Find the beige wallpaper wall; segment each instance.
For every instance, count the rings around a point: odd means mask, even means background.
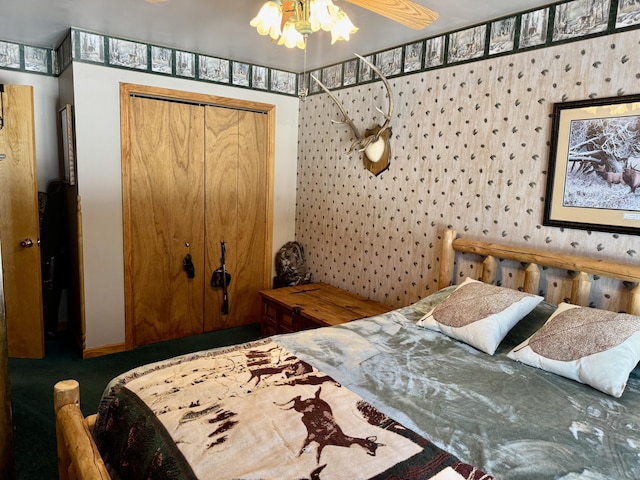
[[[640,244],[636,236],[546,227],[542,224],[553,102],[640,93],[640,30],[627,32],[390,79],[396,104],[392,122],[392,162],[390,168],[376,178],[363,168],[359,153],[347,153],[354,136],[346,126],[331,124],[341,116],[326,94],[312,96],[300,103],[300,116],[296,224],[296,239],[303,243],[314,278],[394,306],[403,306],[435,291],[441,231],[449,225],[466,237],[582,255],[591,255],[638,264]],[[382,121],[376,107],[387,108],[384,87],[380,82],[335,91],[357,126],[364,129]],[[594,279],[591,303],[597,307],[612,302],[610,290],[627,287]],[[472,258],[459,260],[456,277],[476,276],[477,266]],[[540,286],[545,291],[548,283],[570,278],[569,272],[553,272]],[[507,284],[521,281],[508,267],[501,274],[500,283]]]

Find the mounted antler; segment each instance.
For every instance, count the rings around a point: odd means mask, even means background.
[[[363,152],[363,161],[366,168],[376,175],[376,176],[389,167],[390,152],[389,141],[391,134],[390,123],[394,106],[393,96],[389,82],[378,68],[373,64],[360,55],[355,55],[372,68],[382,80],[388,93],[389,99],[388,113],[383,112],[378,106],[376,110],[383,115],[385,119],[382,125],[379,125],[371,129],[367,129],[363,135],[357,128],[342,105],[335,96],[322,82],[312,75],[311,76],[318,84],[330,97],[338,107],[343,117],[342,121],[332,120],[333,123],[349,125],[357,140],[350,147],[349,152],[356,150]]]

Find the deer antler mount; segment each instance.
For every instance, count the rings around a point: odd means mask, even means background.
[[[393,96],[389,82],[378,68],[370,62],[361,56],[356,54],[359,59],[369,65],[383,81],[389,97],[389,105],[387,114],[378,107],[375,109],[383,115],[385,119],[382,125],[376,126],[370,129],[365,130],[364,135],[361,133],[347,113],[345,109],[332,92],[313,75],[311,76],[330,97],[338,107],[342,115],[342,120],[332,120],[333,123],[349,125],[357,140],[350,147],[349,152],[356,150],[363,152],[363,162],[366,168],[376,176],[383,172],[389,167],[390,161],[390,145],[389,143],[392,131],[389,125],[391,120],[394,106]]]

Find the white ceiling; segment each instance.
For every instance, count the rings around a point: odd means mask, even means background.
[[[164,3],[149,3],[144,0],[3,0],[0,4],[0,39],[39,47],[57,47],[70,27],[74,27],[119,37],[290,71],[299,72],[303,70],[304,56],[302,51],[272,44],[271,38],[260,36],[248,23],[257,13],[264,0],[169,0]],[[537,8],[553,2],[542,0],[414,0],[418,3],[439,12],[440,18],[433,24],[418,32],[342,0],[334,0],[360,29],[349,41],[330,45],[330,36],[323,32],[314,33],[309,39],[306,68],[313,69],[353,58],[353,53],[367,54],[523,11]]]

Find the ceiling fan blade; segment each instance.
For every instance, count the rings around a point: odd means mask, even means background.
[[[413,29],[419,30],[433,23],[439,17],[438,13],[420,5],[410,0],[345,0],[351,3],[386,17]]]

